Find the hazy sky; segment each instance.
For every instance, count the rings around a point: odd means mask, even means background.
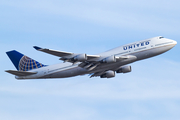
[[[123,0],[91,0],[87,1],[79,0],[62,1],[58,0],[32,0],[28,1],[20,0],[1,0],[0,5],[0,47],[1,51],[0,58],[0,69],[1,73],[0,86],[0,119],[3,120],[85,120],[180,120],[180,60],[179,49],[180,38],[179,34],[180,28],[180,0],[153,0],[149,1],[139,0]],[[61,62],[58,57],[53,56],[34,50],[32,46],[36,45],[42,47],[71,52],[80,53],[96,54],[121,45],[153,37],[162,36],[178,41],[178,43],[173,49],[159,56],[131,64],[133,71],[127,74],[117,74],[115,78],[109,79],[91,78],[87,75],[64,79],[34,80],[17,81],[14,76],[4,72],[6,70],[15,70],[15,68],[4,52],[14,49],[44,64],[50,65]]]

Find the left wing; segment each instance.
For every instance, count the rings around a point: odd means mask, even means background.
[[[93,77],[109,78],[115,77],[115,72],[118,73],[127,73],[132,71],[132,70],[131,66],[127,65],[129,66],[118,66],[112,69],[103,70],[101,71],[90,74],[91,75],[90,78]]]

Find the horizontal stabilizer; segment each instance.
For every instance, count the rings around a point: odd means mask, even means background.
[[[36,74],[38,72],[32,72],[20,71],[10,70],[5,71],[7,72],[14,75],[19,76],[26,76]]]

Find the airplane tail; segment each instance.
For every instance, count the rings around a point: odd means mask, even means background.
[[[46,66],[42,64],[22,54],[14,50],[11,51],[7,52],[6,53],[14,65],[18,71],[28,71],[34,69],[40,68]]]

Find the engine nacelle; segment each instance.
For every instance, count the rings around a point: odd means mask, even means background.
[[[116,60],[115,56],[111,56],[109,57],[108,57],[102,60],[102,62],[107,63],[112,63],[116,62]]]
[[[115,72],[111,70],[110,70],[108,71],[107,71],[102,75],[99,77],[104,78],[110,78],[115,77]]]
[[[124,67],[119,67],[121,68],[117,70],[116,73],[127,73],[132,71],[131,66],[122,66]]]
[[[87,55],[85,54],[80,54],[74,57],[75,62],[76,61],[86,61],[87,59]]]

